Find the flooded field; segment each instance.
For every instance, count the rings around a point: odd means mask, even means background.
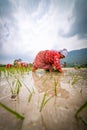
[[[87,69],[85,68],[78,69],[70,68],[62,68],[64,69],[64,73],[63,74],[56,72],[49,73],[42,70],[38,70],[34,73],[30,72],[32,71],[22,73],[18,72],[17,73],[5,72],[1,72],[0,81],[0,130],[87,130]]]

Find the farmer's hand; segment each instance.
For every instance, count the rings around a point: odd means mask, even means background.
[[[61,69],[58,71],[61,73],[63,73],[63,70]]]
[[[32,67],[32,72],[35,72],[36,70],[36,69]]]

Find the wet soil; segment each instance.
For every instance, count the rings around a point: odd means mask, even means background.
[[[87,100],[87,69],[85,68],[78,69],[70,68],[63,68],[65,72],[61,74],[57,72],[46,72],[43,70],[38,70],[34,73],[30,72],[22,75],[20,73],[15,75],[14,74],[10,76],[5,77],[3,71],[0,78],[0,102],[7,106],[13,110],[24,116],[24,120],[19,119],[14,115],[5,109],[1,107],[0,108],[0,130],[87,130],[87,107],[84,108],[79,114],[80,118],[76,119],[75,115],[77,111],[83,103],[84,104]],[[12,94],[11,89],[12,86],[14,90],[15,88],[15,83],[12,82],[16,82],[16,78],[17,80],[18,78],[22,85],[19,94]]]

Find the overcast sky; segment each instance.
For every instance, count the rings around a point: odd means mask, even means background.
[[[33,62],[34,58],[38,51],[42,50],[49,49],[59,50],[63,48],[67,48],[68,50],[69,51],[83,48],[87,48],[87,0],[0,0],[0,64],[3,63],[13,63],[13,60],[19,58],[23,59],[24,61]]]

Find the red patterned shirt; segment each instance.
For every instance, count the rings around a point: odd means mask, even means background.
[[[52,70],[53,66],[58,70],[60,71],[61,70],[60,61],[60,53],[56,51],[50,50],[46,50],[44,51],[40,51],[36,56],[34,60],[33,67],[34,68],[38,69],[36,68],[47,69]]]
[[[61,70],[60,61],[60,53],[56,51],[52,51],[48,50],[46,53],[45,59],[46,57],[46,63],[48,63],[53,64],[56,68],[57,70]]]

